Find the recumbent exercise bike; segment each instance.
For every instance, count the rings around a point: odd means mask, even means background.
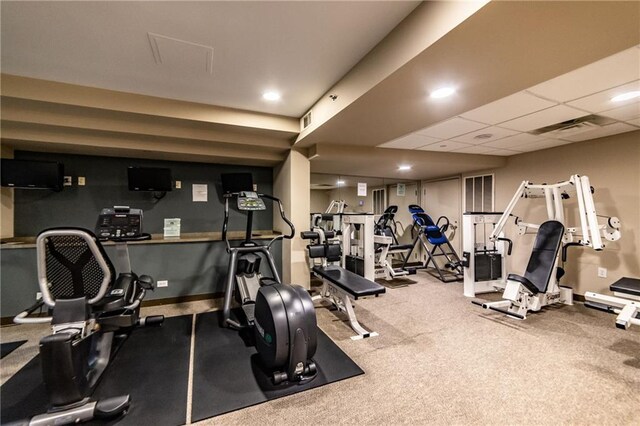
[[[142,234],[142,210],[116,207],[102,210],[96,226],[98,237],[91,231],[80,228],[51,228],[40,233],[36,240],[38,277],[42,298],[34,305],[13,318],[15,323],[52,323],[52,334],[41,339],[39,347],[43,377],[50,405],[47,413],[36,415],[29,420],[30,425],[57,425],[112,418],[125,414],[130,405],[130,395],[125,395],[96,400],[90,398],[109,363],[132,329],[138,326],[163,324],[164,316],[139,317],[140,305],[147,291],[154,289],[154,279],[146,275],[139,276],[131,271],[127,242],[150,239],[150,234]],[[103,247],[99,240],[109,240],[116,243],[118,275]],[[49,317],[28,316],[44,306],[48,309]]]

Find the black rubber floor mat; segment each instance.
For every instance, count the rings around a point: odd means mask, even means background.
[[[25,343],[26,343],[26,340],[20,340],[22,341],[9,342],[0,344],[0,359],[4,358],[16,349]]]
[[[363,370],[352,360],[318,328],[318,347],[314,359],[318,367],[318,376],[306,384],[275,387],[271,384],[270,376],[259,366],[258,356],[254,347],[247,346],[237,331],[219,327],[218,315],[214,313],[197,315],[194,366],[192,412],[192,421],[197,421],[317,387],[362,374]]]
[[[131,408],[125,416],[111,421],[110,424],[135,425],[147,424],[166,425],[185,424],[186,416],[187,396],[192,319],[192,315],[167,318],[162,327],[152,327],[136,329],[123,345],[109,366],[93,395],[96,398],[130,394],[132,401]],[[41,373],[40,358],[36,356],[0,388],[1,398],[1,424],[24,420],[34,415],[44,413],[47,408],[47,399]],[[98,425],[105,422],[93,422]]]

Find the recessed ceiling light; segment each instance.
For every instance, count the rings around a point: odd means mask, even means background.
[[[621,94],[611,98],[611,101],[616,102],[624,101],[640,97],[640,90],[636,91],[632,91]]]
[[[344,185],[345,183],[346,182],[342,180],[338,180],[337,183],[337,185]]]
[[[263,98],[266,100],[271,101],[277,101],[281,99],[281,97],[280,93],[273,91],[268,91],[263,94]]]
[[[408,165],[402,165],[398,167],[398,170],[401,171],[406,171],[411,170],[412,166]]]
[[[447,97],[455,93],[455,88],[451,87],[442,87],[430,93],[430,97],[433,98],[437,99]]]

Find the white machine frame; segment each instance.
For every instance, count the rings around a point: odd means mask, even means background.
[[[394,250],[390,250],[394,242],[392,237],[380,235],[374,235],[374,243],[377,245],[382,245],[382,250],[376,254],[375,275],[376,279],[381,278],[385,280],[390,280],[394,278],[404,277],[409,275],[409,271],[405,269],[394,269],[388,257],[397,254],[407,254],[408,249]]]
[[[620,221],[615,217],[608,217],[605,224],[599,224],[592,193],[593,191],[588,176],[571,175],[569,180],[553,184],[534,184],[528,181],[523,181],[515,193],[490,235],[489,240],[493,242],[499,241],[503,231],[518,201],[524,198],[545,198],[548,219],[561,222],[566,228],[562,241],[563,245],[562,252],[570,245],[590,247],[598,251],[604,249],[603,239],[614,242],[620,238]],[[481,307],[502,312],[519,319],[525,319],[528,311],[539,311],[544,306],[556,303],[573,305],[573,292],[571,288],[559,285],[556,274],[552,274],[545,293],[532,294],[519,282],[507,279],[503,296],[505,300],[482,303]],[[577,197],[580,226],[567,226],[564,211],[563,201],[573,195]],[[521,221],[517,216],[515,220],[519,235],[525,235],[529,229],[537,230],[541,225]],[[560,253],[553,266],[555,271],[560,261]]]
[[[587,302],[592,302],[607,306],[610,311],[617,314],[616,323],[616,327],[622,329],[627,329],[632,325],[640,326],[640,319],[637,318],[640,313],[640,296],[636,296],[631,294],[618,292],[613,291],[614,296],[604,295],[593,292],[589,292],[585,293],[585,298]]]
[[[500,291],[504,290],[506,283],[506,262],[504,248],[504,244],[501,240],[489,241],[485,238],[483,242],[478,243],[477,232],[477,227],[482,226],[485,234],[487,226],[495,227],[502,216],[503,212],[469,212],[463,214],[463,251],[464,273],[464,283],[463,288],[465,297],[474,297],[478,294],[483,293]],[[501,274],[499,279],[478,281],[475,272],[476,268],[475,259],[475,255],[478,250],[486,250],[487,241],[495,247],[495,255],[501,256]]]
[[[346,257],[349,255],[354,255],[353,248],[355,248],[355,255],[363,259],[364,267],[364,278],[374,281],[375,275],[375,256],[374,233],[374,215],[369,213],[360,213],[356,214],[346,213],[341,214],[341,232],[342,254],[341,266],[346,269]],[[355,238],[356,229],[354,225],[361,225],[358,234],[358,238]]]

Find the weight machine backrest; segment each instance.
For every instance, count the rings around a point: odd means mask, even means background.
[[[535,240],[533,248],[526,270],[524,277],[534,284],[537,289],[542,293],[546,292],[550,280],[553,272],[555,263],[562,241],[565,229],[560,221],[547,221],[540,225]]]

